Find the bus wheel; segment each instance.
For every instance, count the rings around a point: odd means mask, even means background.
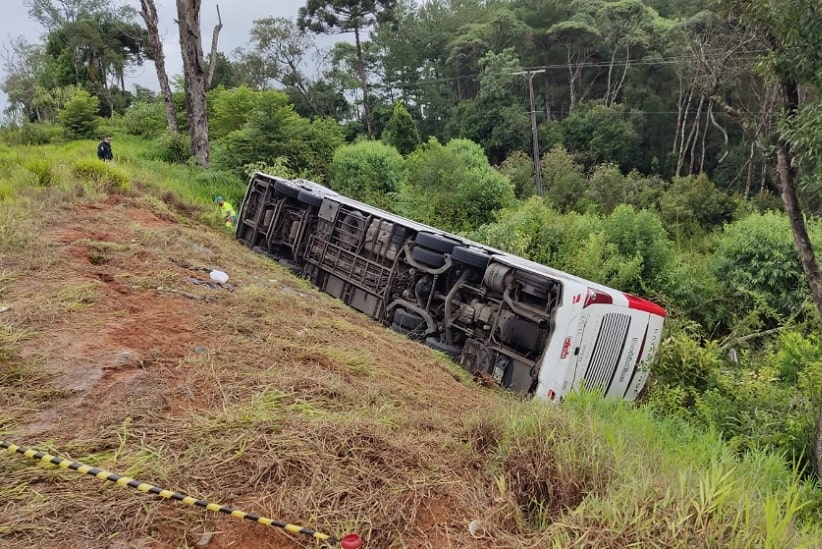
[[[461,349],[455,346],[449,345],[440,341],[439,338],[433,336],[425,338],[425,343],[426,345],[451,357],[452,358],[457,358],[461,353]]]
[[[290,198],[297,198],[300,192],[300,189],[289,184],[283,181],[279,180],[275,182],[274,187],[275,191],[281,194]]]
[[[304,190],[300,190],[298,193],[297,200],[308,205],[320,208],[323,202],[323,197],[315,194],[309,191]]]
[[[452,256],[453,260],[484,271],[487,267],[490,261],[490,256],[483,251],[475,250],[462,246],[458,246],[453,249]]]
[[[415,241],[416,245],[435,251],[442,253],[451,253],[455,246],[459,244],[458,241],[432,233],[421,232],[416,235]]]
[[[414,260],[420,263],[433,268],[441,268],[445,263],[445,259],[442,254],[419,246],[417,246],[412,249],[411,255]]]
[[[278,259],[278,263],[284,267],[293,274],[298,274],[301,272],[301,268],[297,264],[290,260],[283,258]]]
[[[419,315],[415,313],[406,311],[405,309],[397,309],[394,314],[393,319],[393,323],[408,330],[413,330],[417,328],[422,324],[425,324],[425,320]]]

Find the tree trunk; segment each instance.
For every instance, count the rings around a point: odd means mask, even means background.
[[[796,193],[796,168],[790,146],[781,136],[777,143],[777,175],[780,185],[781,194],[799,255],[800,261],[819,315],[822,320],[822,277],[808,233]],[[796,114],[799,103],[798,85],[794,82],[790,81],[781,83],[786,103],[786,118],[790,121]],[[814,448],[814,461],[817,477],[822,476],[822,410],[817,419]]]
[[[611,56],[610,63],[608,69],[607,84],[604,98],[606,106],[610,106],[609,100],[611,95],[612,89],[612,75],[615,63],[616,53],[616,48],[614,48]]]
[[[177,6],[179,31],[184,73],[187,110],[192,152],[201,166],[208,167],[209,161],[208,124],[206,102],[206,83],[200,25],[200,16],[201,0],[176,0]]]
[[[369,139],[373,137],[372,119],[366,74],[365,69],[359,32],[359,28],[355,26],[354,30],[358,64],[357,62],[359,76],[363,93],[364,114],[366,123],[367,135]]]
[[[626,57],[625,62],[620,80],[615,86],[613,91],[612,91],[608,106],[611,107],[617,103],[617,99],[626,79],[627,74],[627,70],[629,66],[630,62],[630,44],[626,44]]]
[[[218,16],[218,24],[214,27],[213,31],[210,55],[210,61],[207,85],[208,89],[211,89],[213,84],[213,78],[217,61],[217,51],[219,34],[223,26],[222,24],[220,10],[217,4],[216,8]]]
[[[686,136],[689,120],[689,116],[694,90],[692,86],[689,90],[687,98],[684,101],[684,108],[682,105],[682,99],[678,105],[678,109],[680,113],[677,124],[680,132],[679,139],[679,149],[677,152],[677,163],[675,172],[677,177],[681,176],[688,144]]]
[[[569,104],[569,112],[573,112],[576,106],[576,83],[582,65],[573,66],[570,47],[566,46],[567,54],[567,67],[569,74],[569,91],[570,95]]]
[[[163,97],[168,130],[175,134],[178,133],[178,125],[175,107],[171,89],[165,67],[165,59],[163,47],[158,28],[158,19],[156,7],[154,0],[141,0],[141,9],[140,13],[146,25],[150,45],[154,53],[154,61],[157,77]]]

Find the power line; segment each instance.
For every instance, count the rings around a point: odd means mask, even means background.
[[[668,66],[688,62],[697,63],[701,61],[693,56],[673,56],[655,59],[644,59],[613,61],[594,61],[575,63],[569,63],[549,64],[523,68],[521,72],[512,74],[524,74],[528,71],[535,72],[544,72],[550,70],[558,70],[581,67],[586,68],[616,68],[658,66]],[[480,78],[480,73],[467,74],[450,76],[442,76],[434,78],[427,78],[423,76],[413,82],[397,82],[392,84],[398,87],[417,87],[422,83],[437,83]],[[738,56],[731,58],[735,61],[758,61],[762,55],[772,50],[761,49],[746,51],[744,56]],[[723,53],[705,55],[702,60],[713,60],[728,57]]]

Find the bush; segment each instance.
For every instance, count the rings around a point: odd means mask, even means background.
[[[715,343],[711,342],[703,345],[684,331],[679,331],[662,340],[655,360],[652,365],[650,382],[646,394],[646,399],[651,406],[664,414],[678,415],[686,417],[690,416],[699,396],[707,390],[716,388],[718,383],[717,378],[721,369],[727,364],[725,356]]]
[[[753,214],[739,221],[727,225],[718,239],[713,264],[716,277],[725,282],[728,302],[735,303],[734,312],[739,317],[755,311],[764,320],[777,324],[798,313],[802,304],[810,295],[787,218],[781,213],[770,212],[763,214]]]
[[[707,231],[728,222],[732,219],[736,206],[734,200],[725,193],[717,189],[713,182],[704,173],[698,176],[680,177],[674,178],[673,184],[661,197],[659,207],[662,219],[670,227],[678,227],[685,235],[692,235],[701,230]]]
[[[164,103],[155,101],[151,102],[139,101],[132,104],[127,110],[123,118],[123,125],[126,132],[132,135],[148,136],[157,135],[163,132],[167,126]]]
[[[303,177],[314,179],[327,171],[331,163],[334,150],[343,143],[342,131],[335,121],[327,119],[308,120],[299,116],[284,93],[273,91],[251,92],[249,99],[254,101],[253,107],[239,113],[232,109],[221,123],[227,129],[241,125],[240,129],[234,129],[216,141],[212,150],[213,165],[227,171],[231,171],[242,177],[246,165],[257,162],[272,163],[279,157],[288,158],[292,169]],[[241,113],[244,118],[237,118]]]
[[[42,123],[31,123],[27,122],[20,126],[13,126],[3,129],[0,137],[5,144],[12,145],[40,145],[52,143],[58,143],[64,141],[66,133],[63,127],[58,125]]]
[[[392,114],[381,137],[382,141],[395,148],[404,156],[410,154],[420,144],[420,136],[416,124],[408,111],[402,103],[398,102],[394,106]]]
[[[576,209],[585,190],[585,181],[582,171],[582,167],[575,162],[563,145],[557,145],[542,157],[541,165],[544,187],[544,196],[548,199],[562,212],[566,212]]]
[[[261,93],[252,90],[245,86],[241,86],[229,90],[219,87],[208,93],[209,119],[209,131],[212,139],[220,139],[234,131],[242,129],[260,103]]]
[[[621,289],[645,294],[651,289],[661,289],[665,287],[670,271],[674,264],[674,252],[673,245],[661,221],[654,213],[647,211],[638,211],[627,205],[619,205],[604,222],[603,229],[607,237],[607,241],[614,244],[625,258],[641,257],[640,279],[630,286]]]
[[[602,163],[614,163],[627,170],[632,167],[639,156],[639,138],[637,130],[642,121],[642,115],[621,105],[608,107],[599,102],[581,103],[561,123],[567,147],[582,157],[587,167]]]
[[[249,179],[255,172],[259,172],[287,179],[294,179],[300,176],[291,168],[288,159],[284,157],[273,158],[273,162],[256,161],[243,166],[243,170],[245,177],[244,179]]]
[[[520,199],[526,199],[535,194],[536,189],[535,184],[535,174],[534,163],[530,156],[521,151],[513,151],[503,162],[498,168],[500,172],[510,180],[514,187],[516,197]]]
[[[335,152],[331,167],[330,187],[347,196],[381,208],[392,209],[398,187],[403,177],[404,163],[402,156],[394,147],[377,141],[362,141],[357,143],[341,147]]]
[[[23,168],[32,173],[36,178],[38,187],[50,187],[59,182],[59,175],[55,173],[54,164],[47,158],[30,158],[21,162]]]
[[[504,209],[497,214],[497,221],[484,225],[474,232],[469,234],[469,238],[485,243],[493,247],[548,265],[552,264],[553,257],[551,252],[545,252],[546,248],[555,249],[552,245],[556,240],[543,238],[543,231],[553,223],[563,218],[561,214],[549,207],[541,198],[532,196],[521,207]]]
[[[616,164],[606,163],[596,166],[588,181],[586,194],[591,203],[595,205],[596,211],[609,215],[619,204],[625,203],[628,193],[628,181]]]
[[[69,136],[73,138],[93,138],[97,132],[96,130],[98,121],[97,113],[99,109],[99,99],[91,95],[83,89],[78,89],[62,110],[58,114],[58,121],[66,130]]]
[[[72,175],[77,178],[91,182],[98,191],[107,193],[118,191],[126,191],[130,189],[130,182],[126,173],[121,169],[109,163],[94,159],[81,159],[73,162],[70,167]]]
[[[402,187],[399,207],[404,214],[412,218],[452,232],[471,231],[493,220],[495,212],[512,204],[514,199],[513,187],[507,178],[492,168],[479,145],[466,139],[456,139],[443,146],[434,137],[408,156],[407,162],[406,180]]]
[[[190,139],[187,134],[179,133],[165,132],[157,141],[155,146],[148,152],[147,156],[151,159],[158,160],[171,164],[176,163],[181,164],[185,164],[191,156]]]

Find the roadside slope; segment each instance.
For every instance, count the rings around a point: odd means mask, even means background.
[[[160,201],[114,194],[101,202],[70,204],[49,211],[47,226],[28,232],[27,245],[3,256],[3,319],[7,342],[16,341],[16,367],[4,373],[2,425],[15,443],[32,446],[168,488],[252,512],[338,534],[340,528],[373,524],[369,537],[379,546],[404,534],[439,547],[438,536],[464,539],[468,531],[444,516],[464,495],[452,480],[465,474],[465,457],[449,450],[458,424],[491,405],[491,395],[458,380],[457,371],[423,347],[410,342],[318,292],[269,261],[246,250],[230,237],[180,219]],[[248,547],[313,545],[310,539],[290,541],[283,533],[148,496],[73,474],[9,461],[4,455],[0,470],[27,483],[16,507],[0,507],[0,523],[7,525],[5,542],[21,547],[51,543],[75,547],[78,540],[121,539],[125,545],[153,542],[172,545],[198,539],[196,533],[220,530],[211,547]],[[214,267],[230,274],[227,288],[211,283],[207,272]]]
[[[229,235],[197,221],[198,215],[167,193],[89,192],[87,185],[68,185],[62,190],[35,190],[18,196],[0,222],[0,437],[199,498],[339,536],[352,531],[360,533],[369,549],[396,547],[622,547],[645,544],[664,547],[741,546],[808,547],[822,539],[813,526],[797,519],[799,509],[812,503],[813,492],[785,473],[780,460],[763,454],[739,460],[715,438],[696,433],[676,420],[661,422],[629,405],[582,396],[553,407],[474,386],[458,368],[424,346],[412,343],[317,291],[268,260],[243,248]],[[0,544],[4,547],[147,547],[272,548],[317,547],[313,539],[176,503],[4,452],[0,456]],[[229,273],[228,287],[211,284],[208,273],[213,267]]]

